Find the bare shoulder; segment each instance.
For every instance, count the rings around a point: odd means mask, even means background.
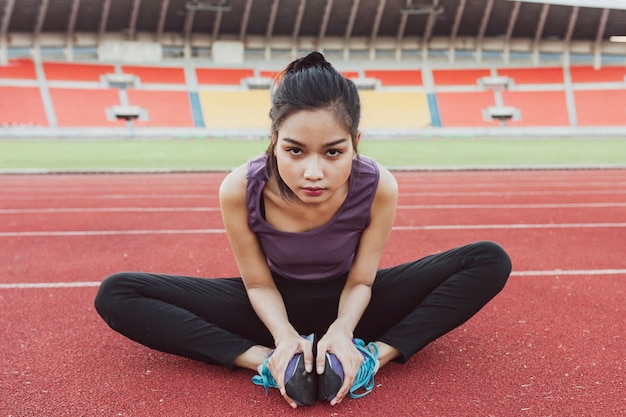
[[[246,186],[247,180],[247,164],[243,164],[232,171],[225,177],[220,186],[219,191],[219,200],[222,205],[235,204],[245,199]]]
[[[376,193],[376,199],[382,199],[387,201],[396,199],[398,194],[398,184],[396,179],[390,171],[386,168],[379,164],[377,164],[379,171],[379,181]]]

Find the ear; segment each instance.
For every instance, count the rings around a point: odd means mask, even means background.
[[[353,143],[353,146],[355,154],[357,153],[358,148],[361,138],[361,131],[357,131],[357,133]]]

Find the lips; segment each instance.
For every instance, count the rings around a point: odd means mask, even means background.
[[[308,196],[319,196],[324,190],[323,188],[319,187],[305,187],[304,189],[303,187],[304,193]]]

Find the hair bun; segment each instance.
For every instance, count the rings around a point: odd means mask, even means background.
[[[292,71],[297,72],[313,67],[330,68],[331,64],[327,61],[321,53],[316,51],[310,53],[304,57],[298,60],[294,63]]]

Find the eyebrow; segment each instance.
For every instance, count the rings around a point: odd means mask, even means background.
[[[347,139],[346,138],[342,138],[334,141],[329,142],[323,145],[324,148],[328,148],[336,146],[341,144],[347,141]],[[293,139],[289,138],[283,138],[281,139],[285,141],[303,148],[307,148],[307,145],[303,143]]]

